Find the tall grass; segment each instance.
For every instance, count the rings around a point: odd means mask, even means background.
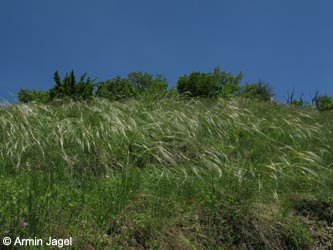
[[[0,144],[1,198],[0,215],[2,219],[0,235],[20,235],[44,237],[74,237],[76,249],[221,249],[232,248],[255,249],[300,249],[316,245],[319,241],[301,218],[292,218],[296,212],[293,204],[310,197],[319,202],[330,202],[333,196],[328,192],[332,186],[332,116],[329,112],[325,115],[311,109],[300,109],[274,103],[261,103],[242,99],[224,100],[203,100],[205,99],[113,102],[98,99],[91,102],[81,103],[72,102],[62,105],[20,104],[6,105],[0,108]],[[29,227],[21,227],[22,220],[29,222]]]

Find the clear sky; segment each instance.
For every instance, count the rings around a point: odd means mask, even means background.
[[[53,72],[58,69],[62,75],[73,69],[78,76],[86,72],[89,76],[104,80],[119,75],[125,76],[128,72],[135,71],[166,74],[170,86],[174,86],[179,76],[195,70],[207,72],[218,66],[227,71],[235,73],[243,70],[244,76],[243,82],[253,82],[260,79],[270,83],[278,99],[283,100],[294,87],[297,98],[302,92],[306,98],[317,89],[322,94],[326,93],[333,96],[333,82],[332,78],[333,66],[333,1],[329,0],[172,0],[165,1],[155,0],[59,0],[55,1],[37,0],[0,0],[0,96],[10,100],[19,88],[47,89],[53,86]]]

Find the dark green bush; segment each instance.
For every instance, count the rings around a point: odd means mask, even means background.
[[[148,73],[137,72],[129,73],[127,78],[123,78],[119,76],[106,81],[98,83],[97,86],[96,96],[106,98],[110,100],[118,100],[136,97],[154,98],[159,97],[166,95],[167,91],[168,84],[166,78],[162,75],[158,75],[155,77]]]
[[[150,84],[145,86],[145,87],[138,89],[139,94],[143,97],[146,98],[155,99],[159,99],[163,97],[167,94],[167,91],[168,85],[166,77],[160,74],[157,74],[150,83]]]
[[[96,96],[99,97],[105,98],[111,100],[119,100],[128,98],[133,97],[135,96],[136,92],[132,83],[126,78],[121,78],[120,76],[116,76],[118,77],[106,81],[98,83],[97,86]]]
[[[130,82],[132,83],[133,87],[139,91],[144,91],[144,90],[149,88],[152,86],[154,79],[152,75],[148,73],[138,72],[130,72],[127,77]]]
[[[48,91],[41,91],[35,90],[23,89],[21,88],[18,92],[17,97],[18,95],[18,100],[23,103],[28,103],[34,101],[41,103],[46,103],[50,101],[50,96]]]
[[[213,75],[197,72],[192,72],[189,76],[183,75],[185,76],[180,77],[177,83],[177,88],[180,94],[183,94],[191,96],[204,96],[211,97],[215,96],[222,91],[222,85],[218,84],[216,80]]]
[[[58,70],[54,74],[55,86],[48,91],[42,91],[23,89],[18,90],[18,100],[21,102],[26,103],[34,101],[42,103],[47,103],[56,99],[60,99],[61,100],[65,99],[80,100],[86,100],[93,96],[94,92],[94,86],[93,81],[88,77],[86,80],[86,74],[83,74],[78,82],[76,81],[74,71],[68,72],[63,80],[61,80]]]
[[[199,72],[193,72],[188,75],[184,75],[179,78],[176,84],[176,88],[168,89],[168,83],[166,77],[162,75],[157,75],[154,77],[151,73],[135,72],[131,72],[125,77],[119,76],[96,84],[84,73],[77,82],[74,71],[66,74],[62,81],[58,70],[54,74],[55,85],[48,91],[40,91],[36,90],[20,89],[17,95],[20,102],[27,103],[33,101],[44,103],[54,102],[56,100],[73,100],[77,101],[90,99],[94,96],[100,97],[115,101],[131,98],[137,98],[147,100],[154,100],[162,98],[166,98],[182,96],[215,98],[213,97],[229,97],[236,96],[263,101],[270,101],[274,94],[272,90],[268,84],[262,81],[254,83],[248,83],[242,86],[240,85],[243,76],[242,72],[235,75],[229,72],[223,71],[220,67],[216,67],[212,72],[205,73]],[[327,95],[320,96],[317,91],[314,97],[312,97],[312,105],[316,107],[319,111],[333,110],[333,98]],[[305,103],[303,99],[303,95],[298,99],[294,99],[294,89],[290,95],[288,92],[287,104],[299,107],[305,107],[310,104]]]
[[[224,71],[219,67],[215,67],[213,71],[213,74],[219,84],[222,85],[222,90],[220,94],[220,95],[224,96],[228,96],[236,94],[240,89],[240,84],[243,77],[243,73],[239,72],[237,75],[233,75],[232,73]]]
[[[241,80],[243,76],[241,72],[238,75],[234,76],[231,73],[223,71],[217,66],[212,73],[192,72],[189,76],[185,75],[180,77],[176,84],[179,94],[193,96],[210,97],[214,97],[219,95],[226,96],[231,95],[235,93],[239,90],[239,85]]]
[[[56,85],[51,89],[50,90],[50,98],[51,100],[58,99],[64,99],[66,98],[76,100],[82,100],[80,99],[86,100],[91,97],[93,96],[94,89],[94,85],[92,80],[88,77],[86,80],[86,74],[83,74],[78,82],[76,81],[74,71],[72,71],[68,74],[67,72],[63,80],[61,80],[58,70],[54,74],[54,78]]]
[[[132,84],[136,91],[137,95],[145,96],[158,95],[163,95],[167,89],[168,85],[167,81],[165,76],[158,74],[154,78],[152,74],[139,72],[132,72],[128,74],[128,79]]]

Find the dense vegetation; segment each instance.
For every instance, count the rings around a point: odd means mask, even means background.
[[[111,101],[116,101],[130,99],[157,99],[179,95],[183,97],[204,97],[208,98],[227,97],[241,97],[249,99],[255,99],[263,101],[267,101],[271,100],[274,94],[268,83],[261,81],[254,83],[248,83],[241,85],[243,76],[242,72],[236,75],[222,70],[218,66],[211,72],[207,73],[197,72],[193,72],[188,75],[180,76],[176,84],[176,89],[172,88],[168,90],[168,83],[166,77],[162,75],[158,75],[154,76],[148,73],[136,72],[129,73],[127,77],[122,77],[118,76],[108,80],[96,83],[88,77],[86,80],[86,74],[81,76],[79,81],[76,81],[74,72],[67,73],[62,81],[57,70],[54,75],[55,86],[48,91],[43,91],[24,89],[20,89],[18,93],[18,98],[20,102],[27,103],[34,101],[41,103],[50,103],[56,100],[87,100],[96,97],[100,97],[105,98]],[[318,91],[312,99],[312,105],[321,111],[333,110],[333,99],[327,95],[319,95]],[[299,99],[294,99],[294,92],[287,98],[287,103],[296,106],[301,107],[310,106],[310,104],[305,102],[301,96]]]
[[[333,153],[333,128],[332,97],[315,94],[310,105],[301,98],[295,100],[293,91],[288,97],[287,105],[272,101],[273,92],[269,85],[263,82],[241,84],[243,73],[235,75],[217,68],[210,73],[194,72],[180,77],[175,88],[169,89],[165,76],[139,72],[130,73],[125,77],[117,77],[97,83],[85,74],[77,80],[73,71],[61,78],[57,71],[54,75],[55,85],[48,91],[21,89],[18,94],[20,103],[0,105],[0,194],[0,237],[43,238],[74,238],[74,249],[302,249],[329,249],[333,247]]]
[[[94,99],[84,102],[67,102],[55,105],[47,105],[34,102],[27,104],[11,104],[0,109],[0,165],[1,177],[0,216],[1,220],[0,237],[11,236],[47,238],[51,236],[56,238],[73,237],[75,249],[317,249],[333,247],[333,193],[332,151],[333,141],[332,113],[270,102],[264,103],[242,98],[186,99],[169,97],[160,99],[109,101],[105,99]]]

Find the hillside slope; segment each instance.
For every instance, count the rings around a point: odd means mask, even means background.
[[[0,198],[0,237],[11,236],[47,238],[51,236],[55,238],[74,237],[73,249],[329,249],[333,247],[333,158],[332,154],[333,140],[333,113],[292,107],[272,102],[258,102],[241,99],[223,100],[189,99],[169,99],[154,101],[140,101],[112,102],[98,99],[88,103],[69,103],[61,105],[15,104],[0,108],[0,169],[1,173]]]

